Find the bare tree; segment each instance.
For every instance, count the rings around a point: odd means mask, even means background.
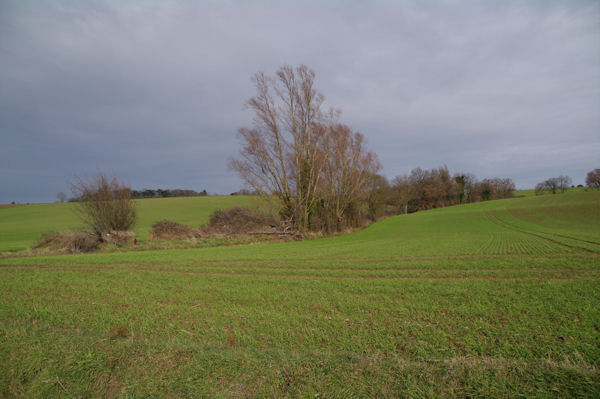
[[[302,65],[295,68],[288,66],[281,67],[272,78],[258,72],[253,78],[257,94],[246,103],[255,113],[253,128],[238,129],[243,145],[239,159],[231,159],[230,166],[256,191],[264,196],[275,196],[280,200],[282,207],[282,216],[302,230],[314,227],[331,231],[355,224],[360,214],[359,204],[368,200],[367,185],[370,177],[380,169],[378,158],[364,147],[364,136],[348,127],[337,123],[340,112],[335,110],[322,111],[324,97],[314,87],[315,72]]]
[[[249,186],[262,195],[268,196],[274,195],[281,201],[283,208],[283,216],[292,220],[295,225],[303,229],[308,227],[310,213],[317,201],[317,190],[323,167],[322,151],[331,127],[338,114],[333,111],[326,113],[322,112],[323,96],[314,87],[314,72],[303,65],[296,68],[285,66],[279,69],[274,77],[268,77],[262,72],[255,74],[253,78],[257,93],[246,104],[255,114],[253,128],[240,128],[239,133],[244,146],[240,152],[241,158],[230,160],[230,166],[239,173]]]
[[[595,188],[600,188],[600,169],[597,168],[587,173],[586,180],[586,184],[588,187]]]
[[[329,134],[323,135],[326,139],[324,143],[324,154],[320,157],[323,164],[318,196],[322,198],[326,214],[331,218],[326,225],[326,230],[342,230],[346,224],[354,225],[357,221],[358,203],[368,199],[368,183],[381,167],[376,155],[365,150],[364,145],[365,140],[363,135],[358,132],[353,132],[348,126],[337,124],[330,129]]]
[[[564,193],[569,187],[572,183],[572,179],[568,176],[561,175],[556,178],[558,188]]]
[[[543,192],[549,188],[546,185],[546,181],[535,184],[535,187],[534,192],[535,190],[535,195],[541,195],[545,193]]]
[[[76,200],[75,212],[79,217],[94,233],[100,237],[111,231],[119,231],[128,230],[134,226],[137,219],[135,203],[131,198],[131,188],[113,178],[108,178],[104,173],[100,173],[92,179],[83,179],[78,176],[71,185],[72,192]]]
[[[416,195],[414,186],[411,183],[410,178],[406,175],[400,175],[402,176],[397,176],[392,180],[394,203],[399,213],[406,214],[409,212],[409,203],[412,201],[416,202]]]
[[[59,203],[64,203],[66,201],[67,197],[67,196],[64,192],[60,192],[58,193],[57,194],[57,199]]]
[[[387,213],[387,205],[389,204],[391,197],[391,190],[389,182],[383,175],[378,174],[374,174],[369,177],[367,184],[368,196],[368,215],[371,220],[376,221]]]
[[[547,179],[542,182],[538,183],[535,187],[535,191],[536,195],[544,194],[544,191],[549,191],[553,194],[556,194],[560,190],[563,194],[571,184],[571,178],[567,176],[562,176]]]

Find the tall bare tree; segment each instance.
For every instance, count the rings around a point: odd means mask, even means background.
[[[253,189],[264,196],[276,196],[281,202],[283,216],[290,219],[295,226],[303,230],[314,227],[330,231],[353,225],[360,212],[359,202],[369,198],[365,190],[369,178],[379,170],[380,166],[376,156],[366,150],[364,136],[347,126],[337,123],[340,112],[336,110],[323,111],[324,96],[314,88],[315,72],[302,65],[295,68],[288,66],[281,67],[272,78],[259,71],[253,78],[257,93],[246,104],[255,114],[253,127],[238,129],[244,147],[240,151],[241,158],[231,160],[230,164]]]
[[[254,75],[253,82],[256,88],[256,95],[247,101],[247,105],[255,114],[253,127],[238,129],[244,146],[240,152],[241,158],[231,160],[230,164],[251,187],[259,193],[267,196],[274,195],[279,198],[283,206],[283,215],[291,219],[295,225],[303,229],[308,226],[310,213],[317,200],[317,192],[323,169],[322,149],[328,139],[330,129],[339,114],[335,111],[323,112],[322,105],[325,97],[314,88],[315,72],[302,65],[295,68],[288,66],[281,67],[272,78],[261,72]]]
[[[320,195],[323,199],[324,208],[326,213],[330,218],[326,226],[326,230],[340,230],[348,224],[355,225],[357,215],[351,214],[358,212],[358,203],[364,200],[368,200],[369,182],[381,167],[377,157],[374,153],[366,151],[364,147],[365,138],[360,132],[353,132],[351,128],[345,125],[338,124],[329,129],[329,133],[325,135],[326,139],[324,149],[321,186]]]
[[[394,205],[395,203],[391,194],[391,187],[386,177],[379,174],[372,174],[368,180],[368,185],[366,189],[368,192],[368,215],[371,220],[376,221],[388,212],[387,205]]]
[[[416,203],[416,192],[415,188],[410,179],[408,175],[401,175],[395,177],[392,181],[393,198],[394,204],[397,208],[397,212],[401,214],[407,214],[409,211],[409,205],[411,201]]]

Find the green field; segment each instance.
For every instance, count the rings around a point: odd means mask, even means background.
[[[73,203],[37,204],[0,207],[0,252],[17,251],[24,250],[36,242],[44,233],[53,232],[60,232],[81,229],[84,225],[73,212]],[[136,201],[139,219],[134,230],[139,240],[146,240],[153,223],[161,219],[166,219],[196,227],[206,223],[211,212],[219,208],[226,208],[234,206],[254,206],[258,204],[256,197],[240,196],[212,196],[210,197],[188,197],[145,199]]]
[[[310,241],[213,248],[0,259],[0,396],[9,397],[417,397],[600,397],[600,192],[575,192],[557,195],[532,196],[451,207],[389,218],[354,234]],[[189,222],[197,213],[183,208],[162,210]],[[23,246],[31,237],[8,237]]]

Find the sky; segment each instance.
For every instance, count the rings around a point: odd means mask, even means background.
[[[250,77],[260,70],[271,76],[280,66],[305,64],[316,72],[316,87],[325,97],[325,106],[342,109],[341,121],[366,135],[368,148],[377,154],[383,167],[381,173],[390,179],[418,167],[429,169],[446,165],[451,172],[468,172],[480,177],[511,177],[522,190],[548,178],[568,174],[575,184],[584,184],[586,172],[600,166],[600,1],[325,1],[264,1],[0,0],[0,202],[54,202],[59,191],[70,195],[70,180],[105,172],[137,188],[183,188],[225,195],[244,187],[242,180],[228,168],[228,159],[237,155],[241,145],[236,130],[252,125],[253,114],[243,105],[255,92]]]

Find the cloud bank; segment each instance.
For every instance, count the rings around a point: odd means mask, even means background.
[[[244,185],[227,166],[227,159],[238,152],[237,128],[250,125],[253,117],[243,104],[254,93],[250,77],[259,70],[271,74],[282,64],[306,64],[317,72],[317,88],[325,95],[327,105],[342,109],[342,120],[367,136],[370,149],[379,155],[386,177],[407,173],[414,167],[431,168],[446,164],[452,172],[471,172],[480,177],[512,177],[520,188],[528,188],[549,177],[561,174],[571,175],[575,184],[583,183],[587,171],[600,166],[600,3],[590,1],[474,2],[286,2],[92,1],[43,1],[29,2],[6,0],[0,4],[0,203],[53,201],[58,191],[69,192],[67,181],[75,175],[91,175],[100,170],[117,175],[136,188],[188,188],[226,194]]]

